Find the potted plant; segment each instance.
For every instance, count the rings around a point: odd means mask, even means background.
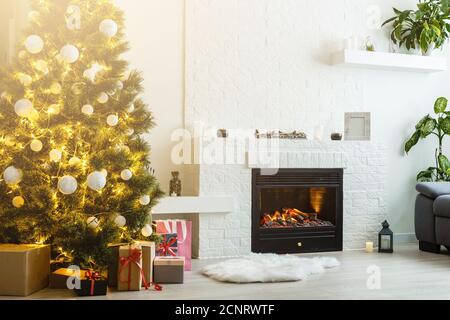
[[[434,49],[438,49],[442,47],[449,38],[450,30],[450,25],[448,22],[450,19],[450,0],[420,0],[417,6],[418,10],[407,10],[401,11],[393,7],[395,16],[385,21],[382,26],[392,23],[391,41],[400,47],[404,46],[408,51],[420,48],[423,55],[430,55]]]
[[[441,97],[436,100],[434,107],[434,112],[439,118],[435,119],[428,115],[422,118],[415,127],[416,130],[409,140],[405,143],[405,152],[407,153],[418,143],[420,139],[424,139],[431,135],[437,136],[438,141],[438,147],[435,152],[435,166],[429,168],[420,172],[417,176],[417,180],[421,182],[440,181],[450,181],[450,161],[443,153],[443,140],[446,135],[450,135],[450,113],[447,109],[448,99]]]

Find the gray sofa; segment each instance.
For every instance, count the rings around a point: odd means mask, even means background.
[[[450,250],[450,182],[435,182],[433,183],[419,183],[415,188],[419,193],[416,200],[415,207],[415,228],[416,236],[419,241],[420,250],[435,253],[439,253],[442,245]]]

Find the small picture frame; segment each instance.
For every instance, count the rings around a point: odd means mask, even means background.
[[[370,141],[371,137],[371,114],[368,112],[349,112],[345,114],[345,140],[354,141]]]

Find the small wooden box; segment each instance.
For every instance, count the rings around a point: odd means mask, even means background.
[[[158,284],[179,284],[184,283],[184,275],[185,257],[181,256],[182,257],[176,256],[178,257],[156,257],[154,261],[154,282]]]

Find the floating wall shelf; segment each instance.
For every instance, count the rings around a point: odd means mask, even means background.
[[[397,71],[421,72],[424,73],[441,72],[447,70],[447,59],[443,57],[424,56],[392,53],[376,52],[349,50],[344,50],[334,53],[332,56],[332,64],[353,67]]]
[[[182,214],[197,213],[201,214],[210,213],[229,213],[234,211],[234,201],[233,197],[221,196],[212,196],[208,197],[168,197],[161,199],[158,205],[152,209],[153,214]]]

